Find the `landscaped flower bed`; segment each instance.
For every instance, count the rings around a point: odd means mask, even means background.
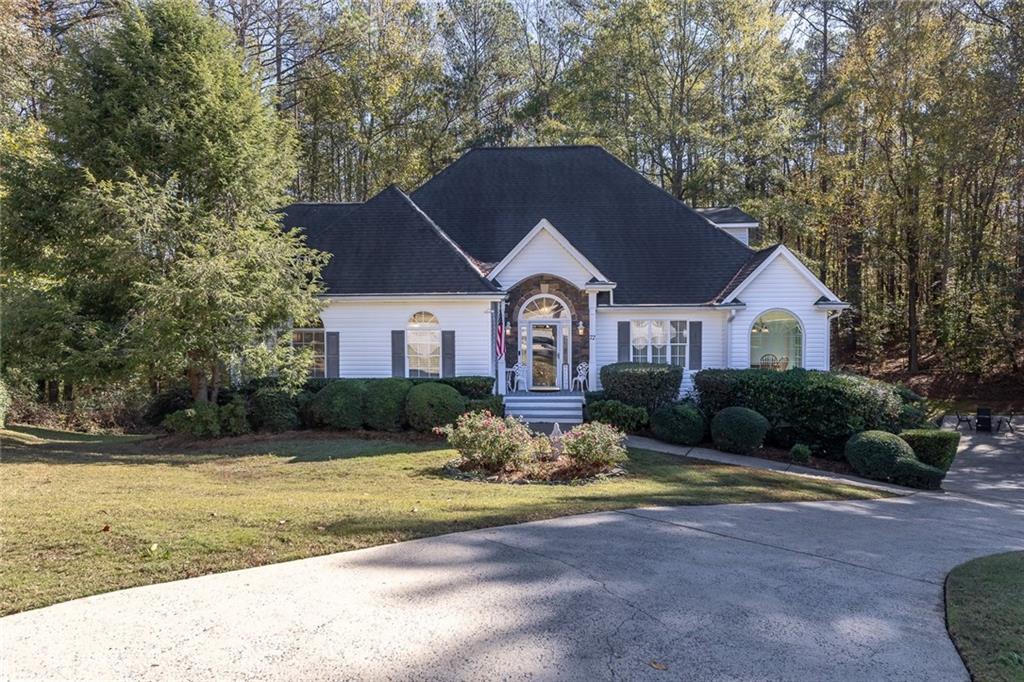
[[[461,456],[445,467],[446,472],[458,478],[517,483],[540,482],[559,483],[595,480],[625,473],[619,465],[629,458],[623,445],[625,434],[611,426],[597,422],[578,425],[563,435],[556,432],[550,437],[533,432],[524,422],[511,417],[498,417],[486,410],[463,414],[452,424],[437,428],[436,432],[447,437],[449,443]]]

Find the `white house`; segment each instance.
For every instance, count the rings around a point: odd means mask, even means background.
[[[491,375],[511,412],[537,417],[539,411],[564,421],[578,419],[580,397],[566,394],[585,380],[587,388],[599,388],[599,368],[618,361],[670,363],[684,367],[684,392],[700,368],[830,368],[830,318],[847,306],[781,244],[755,252],[746,245],[757,221],[736,208],[692,210],[599,147],[576,147],[488,148],[472,150],[409,195],[391,186],[363,204],[295,204],[285,209],[285,226],[304,229],[310,245],[334,255],[323,273],[328,292],[321,328],[294,331],[294,343],[315,348],[317,376],[355,377]]]

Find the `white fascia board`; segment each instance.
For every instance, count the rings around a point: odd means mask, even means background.
[[[494,282],[498,276],[533,239],[542,231],[546,231],[596,279],[604,281],[609,280],[545,218],[540,220],[537,225],[491,270],[487,277]]]
[[[317,297],[329,301],[337,300],[342,301],[398,301],[431,299],[454,300],[464,299],[501,301],[506,299],[505,292],[477,292],[455,293],[445,292],[447,293],[421,293],[399,294],[324,294]]]
[[[776,250],[735,288],[722,303],[730,303],[772,263],[778,258],[784,258],[818,290],[822,295],[831,300],[838,301],[838,296],[829,289],[784,245],[780,244]]]

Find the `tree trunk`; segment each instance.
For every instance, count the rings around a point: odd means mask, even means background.
[[[58,380],[50,379],[47,383],[48,393],[47,398],[47,402],[53,404],[59,402],[59,392],[60,384]]]
[[[65,380],[63,387],[63,400],[66,402],[70,402],[74,400],[73,383],[69,380]]]

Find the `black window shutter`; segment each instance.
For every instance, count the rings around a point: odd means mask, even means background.
[[[392,377],[405,377],[405,330],[392,330],[391,335],[392,369]]]
[[[441,373],[443,377],[451,377],[455,376],[455,330],[441,331]]]
[[[702,321],[691,321],[689,324],[689,365],[688,369],[694,371],[702,369]]]
[[[628,362],[630,359],[630,321],[619,321],[617,329],[618,333],[618,362]]]
[[[339,332],[325,332],[325,351],[326,369],[325,376],[328,378],[340,378]]]

